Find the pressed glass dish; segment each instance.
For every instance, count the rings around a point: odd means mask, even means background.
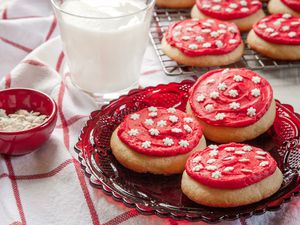
[[[127,95],[123,96],[98,110],[91,113],[90,117],[82,131],[75,148],[82,166],[91,183],[95,188],[99,188],[119,202],[123,202],[128,207],[135,208],[141,213],[147,215],[155,214],[159,216],[192,221],[203,221],[211,223],[262,214],[267,211],[279,210],[283,203],[288,201],[300,192],[300,183],[298,171],[300,167],[299,146],[299,136],[300,118],[291,106],[276,101],[277,116],[271,129],[264,134],[249,143],[271,153],[284,175],[284,181],[279,191],[270,197],[257,203],[240,207],[223,209],[203,206],[192,202],[181,192],[180,185],[181,175],[163,176],[136,173],[125,168],[117,162],[111,152],[110,145],[110,138],[113,131],[123,120],[125,116],[149,106],[174,107],[184,111],[188,97],[188,92],[194,81],[186,80],[180,83],[174,83],[141,89],[133,90]]]

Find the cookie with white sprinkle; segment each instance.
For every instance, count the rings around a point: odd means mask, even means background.
[[[220,145],[213,149],[209,146],[203,150],[192,154],[188,159],[185,166],[185,170],[182,179],[181,187],[184,194],[193,201],[203,205],[214,207],[235,207],[250,204],[261,200],[268,197],[277,192],[281,185],[283,180],[283,175],[277,166],[276,162],[268,152],[256,147],[243,144],[233,143]]]
[[[268,57],[278,60],[300,60],[300,18],[287,13],[282,14],[275,14],[264,18],[258,22],[254,25],[252,30],[248,33],[247,41],[250,47],[254,50]]]
[[[298,0],[271,0],[268,4],[268,9],[271,14],[288,13],[292,15],[300,17],[300,1]]]
[[[212,18],[234,23],[236,24],[241,31],[249,31],[252,27],[253,24],[265,16],[265,15],[262,9],[262,4],[259,0],[252,1],[254,0],[220,0],[216,1],[206,0],[196,0],[196,3],[192,10],[191,14],[192,18],[204,19],[205,18]]]
[[[227,65],[239,61],[243,53],[244,47],[239,30],[238,29],[235,24],[212,19],[192,20],[188,19],[188,20],[179,21],[171,23],[166,31],[162,41],[162,49],[166,55],[179,63],[194,66],[205,67]]]
[[[195,4],[195,0],[164,0],[156,0],[156,5],[161,8],[172,8],[176,9],[183,8],[190,8]]]
[[[189,155],[195,151],[203,149],[206,145],[205,139],[198,121],[187,114],[174,108],[164,108],[151,106],[129,115],[123,121],[114,132],[111,139],[111,144],[112,152],[118,161],[124,166],[137,172],[143,173],[166,174],[164,175],[180,173],[184,170],[184,165]]]
[[[200,123],[203,129],[204,134],[206,138],[219,143],[236,142],[240,142],[253,139],[267,131],[272,125],[274,121],[276,113],[275,100],[274,102],[272,88],[268,81],[258,74],[250,70],[238,69],[219,69],[211,71],[201,76],[191,89],[189,99],[187,105],[187,112],[195,117]]]

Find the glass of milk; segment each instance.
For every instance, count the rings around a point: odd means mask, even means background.
[[[124,93],[132,88],[137,87],[142,62],[145,49],[148,42],[148,33],[152,16],[155,0],[51,0],[57,17],[60,29],[63,47],[73,83],[81,89],[98,97],[104,99]]]

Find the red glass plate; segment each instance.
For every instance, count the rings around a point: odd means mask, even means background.
[[[249,143],[270,152],[276,161],[284,175],[284,181],[279,191],[270,197],[257,203],[240,207],[224,209],[208,207],[196,204],[191,201],[181,192],[180,185],[181,175],[163,176],[136,173],[125,168],[117,162],[111,152],[110,145],[110,138],[113,131],[123,120],[124,116],[150,106],[174,107],[185,110],[189,89],[195,82],[186,80],[180,83],[175,83],[131,91],[128,95],[123,96],[98,110],[91,113],[90,118],[83,129],[75,148],[82,166],[92,185],[97,188],[101,188],[106,193],[110,195],[117,201],[122,202],[129,207],[135,208],[141,213],[147,215],[155,214],[162,217],[170,217],[174,219],[182,219],[192,221],[203,221],[211,223],[262,214],[267,211],[279,210],[283,203],[288,201],[300,192],[300,181],[299,177],[300,161],[299,153],[300,149],[299,135],[300,117],[290,105],[282,104],[276,101],[277,115],[273,127],[267,132]]]

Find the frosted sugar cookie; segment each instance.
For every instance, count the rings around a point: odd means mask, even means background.
[[[112,152],[118,161],[124,166],[137,172],[144,173],[149,172],[149,173],[169,175],[170,174],[182,173],[186,161],[188,157],[192,152],[203,149],[206,145],[205,139],[202,133],[201,128],[198,122],[187,114],[179,110],[172,108],[166,109],[162,108],[150,107],[127,116],[124,120],[114,132],[111,139],[111,144]]]
[[[298,0],[271,0],[268,5],[268,9],[271,14],[288,13],[295,16],[300,16],[300,1]]]
[[[276,113],[275,102],[273,98],[273,93],[271,85],[263,77],[252,71],[244,69],[218,69],[209,72],[201,76],[191,89],[189,99],[187,105],[187,112],[195,117],[201,124],[205,137],[210,140],[220,143],[235,142],[240,142],[253,139],[262,134],[270,128],[274,121]]]
[[[265,15],[262,9],[262,4],[260,1],[246,0],[196,0],[196,3],[192,10],[191,14],[192,18],[196,18],[200,19],[207,18],[213,18],[226,21],[235,23],[241,31],[249,31],[252,27],[253,24],[265,16]]]
[[[214,66],[227,65],[239,61],[243,53],[244,47],[240,33],[235,24],[212,19],[203,19],[201,20],[185,20],[172,23],[168,28],[162,41],[162,49],[169,57],[182,64],[205,67]]]
[[[199,152],[193,154],[188,158],[183,175],[182,180],[181,187],[184,194],[193,201],[205,205],[215,207],[235,207],[249,204],[257,202],[270,196],[279,190],[283,180],[283,176],[277,165],[276,161],[272,158],[270,154],[258,148],[248,145],[233,143],[229,143],[218,146],[212,145]]]

